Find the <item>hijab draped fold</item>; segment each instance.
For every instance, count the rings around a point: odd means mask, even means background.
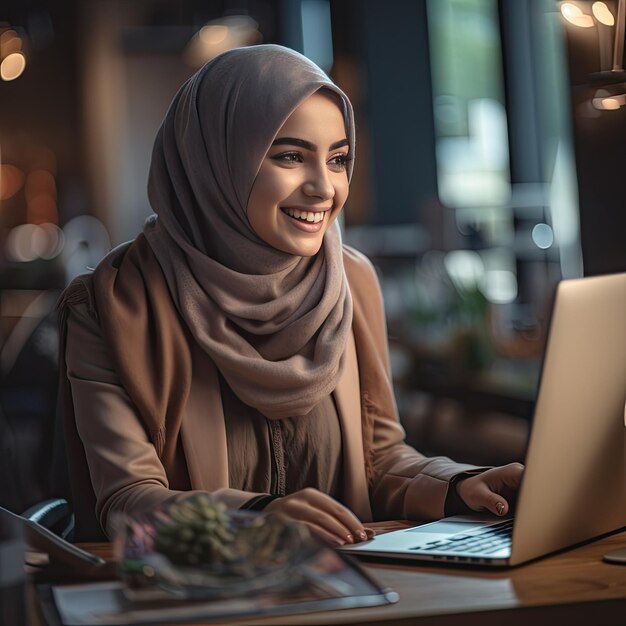
[[[170,106],[155,141],[148,184],[149,199],[155,214],[144,225],[144,235],[160,266],[174,306],[194,340],[205,350],[239,398],[272,419],[305,415],[324,397],[333,391],[342,369],[343,356],[352,321],[352,303],[343,268],[341,236],[336,221],[327,231],[318,255],[302,258],[275,249],[260,239],[250,225],[246,213],[248,198],[261,163],[280,128],[296,107],[321,87],[335,92],[342,107],[351,152],[354,148],[354,123],[350,101],[317,66],[300,54],[280,46],[264,45],[227,51],[209,62],[183,85]]]

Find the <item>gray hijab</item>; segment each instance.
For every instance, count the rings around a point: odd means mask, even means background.
[[[156,214],[147,220],[143,231],[161,266],[172,299],[196,342],[208,353],[234,392],[246,403],[271,418],[303,416],[334,389],[342,369],[343,356],[352,321],[352,303],[343,268],[341,236],[336,222],[328,229],[319,253],[313,257],[298,257],[273,248],[256,235],[247,218],[247,202],[259,168],[277,132],[296,107],[321,87],[334,91],[341,100],[351,153],[355,145],[353,114],[349,100],[314,63],[298,53],[274,44],[229,50],[210,61],[183,85],[174,99],[159,130],[154,147],[148,185],[150,203]]]

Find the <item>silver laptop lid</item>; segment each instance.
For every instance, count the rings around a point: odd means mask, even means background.
[[[626,274],[563,281],[559,284],[526,459],[526,471],[517,506],[510,564],[519,563],[594,537],[626,525],[625,409],[626,397]]]

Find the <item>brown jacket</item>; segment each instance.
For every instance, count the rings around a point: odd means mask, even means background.
[[[188,395],[183,399],[180,426],[171,445],[171,461],[164,462],[164,445],[147,426],[121,382],[101,333],[101,314],[95,303],[91,276],[82,276],[69,287],[61,304],[62,372],[67,372],[65,391],[65,424],[78,540],[95,540],[113,532],[113,513],[134,511],[183,496],[190,490],[208,491],[231,507],[238,507],[257,494],[229,488],[225,423],[220,419],[212,419],[211,408],[222,405],[216,368],[208,356],[196,345],[191,343],[191,382]],[[398,518],[419,520],[442,517],[450,479],[460,473],[477,469],[473,466],[458,464],[445,457],[426,457],[404,443],[404,433],[400,425],[392,389],[382,297],[376,274],[370,262],[354,249],[344,247],[344,265],[354,303],[354,321],[344,371],[333,393],[342,431],[344,503],[362,520]],[[116,249],[103,261],[115,269],[128,250],[128,246]],[[157,274],[150,281],[163,280]]]

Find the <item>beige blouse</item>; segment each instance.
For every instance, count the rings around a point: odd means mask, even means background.
[[[229,387],[223,377],[219,376],[227,438],[229,485],[233,488],[246,491],[283,495],[308,487],[314,487],[341,500],[339,475],[341,450],[341,434],[337,412],[333,399],[330,395],[320,403],[306,416],[276,420],[268,419],[257,410],[243,403]]]

